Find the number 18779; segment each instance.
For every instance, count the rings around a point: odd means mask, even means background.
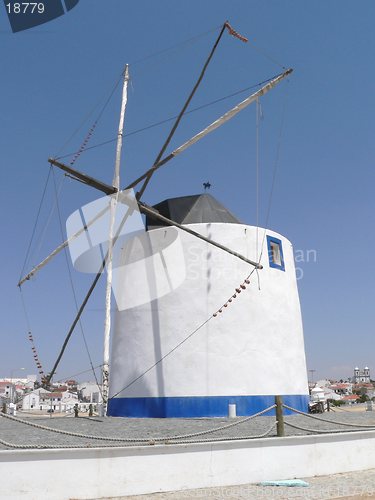
[[[41,3],[33,2],[23,2],[21,3],[16,3],[12,4],[10,3],[6,4],[6,8],[7,8],[9,14],[13,13],[16,14],[40,14],[44,13],[45,8],[44,3],[40,2]]]

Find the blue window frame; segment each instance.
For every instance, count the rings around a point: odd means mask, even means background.
[[[269,263],[270,267],[285,271],[284,257],[283,256],[282,242],[280,239],[267,235],[267,245],[268,249]]]

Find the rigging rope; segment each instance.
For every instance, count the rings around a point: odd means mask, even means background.
[[[259,157],[259,152],[260,146],[259,148],[260,118],[260,102],[258,97],[256,103],[256,176],[255,174],[256,182],[256,197],[255,195],[256,201],[256,260],[259,264],[259,255],[260,257],[259,248],[259,206],[260,202],[259,189],[260,178]]]
[[[85,148],[85,146],[91,137],[93,132],[112,98],[117,88],[123,77],[123,71],[122,71],[105,102],[101,109],[97,118],[94,122],[82,144],[78,151],[74,154],[78,154],[78,156],[72,160],[74,165],[77,158],[78,158]],[[66,141],[60,149],[59,148],[58,154],[68,145],[81,129],[85,123],[98,107],[99,103],[94,106],[94,107]]]
[[[271,55],[269,53],[259,46],[255,45],[254,41],[252,42],[250,42],[250,46],[259,53],[261,54],[272,62],[278,66],[282,69],[286,69],[286,66],[285,66],[278,61]]]
[[[70,164],[72,166],[83,152],[87,150],[86,146],[91,138],[98,123],[123,77],[123,70],[120,76],[114,86],[103,106],[98,116],[98,117],[90,128],[80,148],[75,152]],[[137,65],[145,61],[158,56],[164,53],[189,43],[205,36],[217,30],[222,25],[220,25],[181,42],[170,47],[144,57],[131,63],[131,67]],[[63,150],[68,145],[81,129],[83,125],[99,106],[99,102],[88,114],[63,145],[60,149],[59,152]],[[226,27],[230,34],[244,41],[244,37],[235,32],[227,22]],[[72,155],[70,154],[62,156],[58,158],[62,158]],[[112,142],[118,138],[115,139],[108,142]]]
[[[275,158],[273,171],[270,192],[267,207],[266,216],[263,234],[259,259],[258,263],[260,263],[263,255],[265,239],[266,239],[266,233],[269,223],[270,216],[275,185],[278,170],[280,161],[280,156],[282,137],[284,131],[285,123],[285,118],[288,99],[289,95],[287,86],[287,92],[286,92],[282,110],[280,126]],[[287,83],[290,81],[287,79]],[[259,280],[259,274],[257,275]]]
[[[79,317],[79,324],[81,333],[89,361],[93,375],[98,386],[100,392],[101,394],[101,388],[99,384],[92,360],[86,337],[84,331],[82,322]],[[71,288],[76,309],[76,312],[78,312],[78,303],[75,289],[68,256],[67,249],[65,246],[64,250],[64,254]],[[65,239],[60,208],[58,201],[58,196],[54,170],[53,170],[53,182],[55,191],[56,199],[56,203],[62,241]]]
[[[188,44],[206,36],[212,33],[217,31],[222,25],[221,24],[214,27],[207,31],[203,32],[185,40],[174,45],[156,52],[150,54],[134,61],[130,63],[130,66],[138,65],[142,63],[147,60],[157,57],[162,54]]]
[[[40,252],[45,240],[48,228],[51,222],[57,208],[56,195],[55,196],[55,201],[52,207],[49,211],[48,217],[41,232],[40,236],[38,239],[38,244],[29,260],[31,261],[33,258],[34,262],[38,256],[39,259]],[[64,186],[64,182],[67,176],[62,177],[58,186],[57,193],[57,199],[59,199]],[[20,283],[17,285],[20,286]]]
[[[263,85],[274,79],[276,77],[272,77],[258,83],[234,92],[222,97],[196,107],[190,110],[185,112],[185,116],[231,98],[232,97],[239,95],[255,88],[261,87]],[[176,119],[178,115],[176,115],[163,120],[162,120],[136,130],[127,133],[122,136],[124,137],[129,137],[156,127],[164,124]],[[117,140],[117,136],[92,146],[85,148],[84,152],[107,145],[116,141]],[[75,151],[61,156],[58,156],[54,159],[60,160],[76,154],[79,151]]]
[[[156,166],[159,163],[173,136],[183,116],[197,90],[201,82],[217,48],[224,32],[227,27],[227,22],[225,22],[213,46],[207,59],[206,60],[197,80],[193,88],[183,106],[165,141],[154,162],[152,166]],[[144,192],[154,173],[154,170],[150,170],[142,185],[137,194],[137,199],[140,200]]]
[[[33,228],[29,244],[27,250],[22,269],[21,268],[20,279],[21,279],[23,275],[29,256],[33,240],[35,236],[36,230],[40,215],[42,207],[46,193],[49,180],[51,173],[52,166],[50,166],[45,184],[43,190],[41,199],[39,205],[35,222]]]
[[[86,147],[94,132],[96,127],[100,120],[113,95],[117,88],[124,74],[124,70],[120,76],[120,77],[116,83],[105,103],[97,118],[89,130],[85,138],[84,139],[82,144],[78,151],[75,154],[70,162],[70,166],[73,166],[82,153],[85,151]]]
[[[36,348],[33,336],[31,330],[30,321],[26,306],[24,299],[23,293],[21,287],[19,287],[21,300],[22,305],[28,331],[28,339],[31,343],[31,348],[33,355],[34,361],[36,364],[38,371],[38,372],[42,379],[44,376],[44,371],[41,363],[39,359],[38,353]]]
[[[92,371],[92,370],[91,366],[89,369],[67,376],[61,378],[55,381],[56,382],[62,382],[68,380],[73,379],[78,376],[84,374],[88,373]],[[102,364],[95,366],[94,369],[97,369],[102,368],[103,364]]]

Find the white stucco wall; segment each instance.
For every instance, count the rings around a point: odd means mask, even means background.
[[[264,268],[251,276],[251,283],[217,317],[212,319],[171,355],[119,396],[126,397],[194,396],[308,394],[303,333],[292,246],[286,238],[267,229],[266,234],[282,240],[285,271],[269,267],[267,244],[264,230],[240,224],[189,224],[194,230],[227,246],[254,261],[263,248],[261,263]],[[181,286],[170,293],[150,303],[116,313],[111,364],[110,395],[115,394],[147,369],[184,339],[226,302],[254,267],[184,232],[179,230],[183,252],[176,251],[174,266],[184,268],[186,276]],[[148,269],[147,279],[125,287],[124,294],[129,293],[129,302],[141,287],[154,286],[153,269]],[[150,231],[150,237],[159,241],[176,228],[164,228]],[[139,258],[139,247],[136,254],[126,253],[129,260]]]
[[[70,450],[0,451],[1,497],[10,500],[66,500],[73,498],[78,500],[108,497],[116,497],[164,491],[246,484],[267,480],[288,479],[340,473],[375,468],[375,431],[365,431],[352,433],[248,440],[244,441],[196,444],[165,445],[111,449],[105,448]]]

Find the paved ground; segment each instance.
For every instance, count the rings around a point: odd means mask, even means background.
[[[285,500],[334,500],[338,499],[343,500],[354,500],[375,499],[375,469],[372,470],[311,478],[301,478],[310,484],[308,487],[267,487],[251,484],[246,485],[199,489],[186,491],[161,493],[154,494],[112,498],[90,499],[94,500],[204,500],[208,499],[217,500],[224,500],[228,499],[237,500],[253,500],[259,499],[270,500],[274,499]]]
[[[113,441],[102,441],[89,438],[80,438],[57,433],[28,426],[24,424],[0,417],[0,439],[8,443],[18,445],[27,445],[36,447],[75,446],[92,447],[107,445],[140,445],[139,441],[124,443],[116,442],[116,438],[137,439],[147,439],[146,444],[153,443],[154,438],[161,437],[169,438],[219,428],[233,422],[239,424],[227,429],[197,437],[184,439],[186,441],[212,438],[221,439],[239,437],[243,438],[259,436],[267,431],[275,422],[275,416],[263,416],[243,422],[243,416],[235,419],[221,418],[183,419],[140,419],[110,418],[64,417],[48,416],[35,418],[18,413],[17,417],[22,418],[27,421],[48,427],[52,429],[59,429],[92,436],[104,436],[113,437]],[[317,416],[335,422],[329,423],[305,417],[301,415],[291,415],[285,417],[285,422],[301,427],[323,431],[338,430],[342,431],[365,430],[359,427],[345,427],[338,422],[349,423],[355,425],[370,425],[375,427],[375,411],[367,412],[341,412],[331,412]],[[295,435],[310,434],[313,432],[300,430],[285,426],[286,435]],[[276,431],[275,427],[268,435],[275,436]],[[0,449],[10,449],[5,445],[0,443]]]
[[[308,487],[266,487],[255,485],[248,485],[201,489],[182,492],[158,493],[157,494],[126,497],[126,500],[202,500],[208,499],[212,500],[243,499],[254,500],[259,499],[270,500],[274,499],[283,500],[297,500],[308,499],[312,500],[345,499],[375,499],[375,470],[369,470],[354,473],[340,474],[328,476],[311,478],[301,478],[310,484]]]
[[[266,432],[275,421],[275,416],[264,416],[244,422],[242,417],[235,419],[222,418],[210,419],[157,419],[89,418],[85,417],[47,416],[32,417],[18,412],[18,417],[30,422],[45,426],[52,429],[59,429],[92,436],[110,436],[113,440],[105,442],[89,438],[69,436],[30,426],[0,417],[0,440],[13,444],[28,445],[35,447],[76,446],[89,447],[122,445],[139,445],[139,442],[125,443],[116,442],[116,438],[140,439],[145,438],[152,444],[155,437],[166,437],[177,436],[219,428],[230,423],[238,423],[234,427],[197,437],[192,440],[215,438],[246,437],[257,436]],[[126,498],[132,500],[146,500],[229,499],[271,499],[275,498],[283,500],[296,499],[375,499],[375,469],[353,473],[306,479],[310,486],[304,488],[270,487],[255,485],[234,486],[136,496]],[[332,423],[324,422],[299,415],[290,415],[285,417],[285,421],[298,426],[321,431],[341,430],[365,430],[357,425],[375,426],[375,411],[338,411],[316,416],[332,421]],[[311,432],[296,429],[286,426],[286,435],[312,434]],[[344,427],[341,422],[353,424],[357,427]],[[0,443],[0,451],[10,448]],[[269,436],[277,435],[274,428]]]

